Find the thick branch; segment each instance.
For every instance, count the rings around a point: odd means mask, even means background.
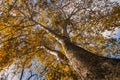
[[[62,42],[64,38],[58,34],[57,34],[52,30],[49,28],[45,26],[40,23],[33,20],[35,23],[40,25],[43,29],[54,37],[58,42],[62,43]]]
[[[46,46],[41,46],[41,48],[45,49],[47,52],[55,56],[57,56],[58,52],[55,50],[53,50],[49,48]]]
[[[68,62],[68,61],[65,55],[59,51],[48,48],[50,47],[45,46],[41,46],[41,48],[45,49],[47,52],[57,57],[59,61],[60,60],[61,62],[65,61],[63,62]]]
[[[69,38],[69,36],[67,32],[67,23],[69,23],[68,19],[67,21],[66,19],[63,25],[63,31],[62,32],[65,37]]]

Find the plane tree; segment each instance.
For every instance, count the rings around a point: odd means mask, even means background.
[[[109,79],[111,80],[116,79],[120,79],[120,59],[114,59],[101,56],[106,52],[109,54],[111,51],[114,55],[119,53],[119,38],[117,41],[112,38],[106,38],[101,34],[106,30],[113,31],[120,26],[120,15],[119,10],[120,12],[120,6],[116,3],[112,3],[108,0],[99,1],[95,0],[39,0],[1,0],[0,3],[1,10],[0,11],[0,37],[1,41],[0,50],[0,67],[1,69],[6,66],[10,65],[15,60],[20,60],[24,62],[23,68],[27,67],[27,65],[31,59],[35,58],[46,67],[47,65],[49,70],[47,75],[46,73],[46,77],[53,75],[53,79],[57,79],[59,76],[56,78],[54,77],[58,75],[66,76],[65,73],[70,76],[77,77],[71,72],[73,71],[77,75],[78,79],[85,80],[94,80]],[[109,48],[106,46],[112,42],[114,44]],[[69,79],[68,77],[63,78],[65,79]]]

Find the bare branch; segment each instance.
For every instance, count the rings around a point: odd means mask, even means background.
[[[18,0],[15,0],[12,5],[11,4],[8,10],[8,13],[14,8],[17,1]]]
[[[24,68],[22,68],[21,77],[20,75],[20,80],[22,80],[24,72]]]
[[[37,76],[37,74],[33,74],[26,80],[30,80],[32,77]]]

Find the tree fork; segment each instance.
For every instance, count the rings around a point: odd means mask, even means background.
[[[41,46],[41,48],[42,48],[52,55],[58,58],[56,59],[58,60],[64,64],[68,64],[68,60],[64,54],[59,51],[51,49],[48,47],[44,45],[45,46]]]
[[[120,79],[120,69],[119,71],[120,65],[120,60],[118,59],[113,59],[100,56],[99,56],[88,51],[76,45],[70,41],[70,39],[64,36],[61,36],[57,34],[53,31],[45,26],[37,22],[34,23],[38,24],[41,25],[41,26],[45,31],[49,33],[59,42],[60,42],[64,50],[65,54],[65,55],[69,61],[70,65],[75,71],[77,73],[81,80],[95,80],[108,79],[112,80],[112,78],[115,78]],[[116,74],[114,70],[117,70],[118,68],[118,71],[116,71]]]

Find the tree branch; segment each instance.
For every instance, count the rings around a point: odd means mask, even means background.
[[[22,80],[24,72],[24,68],[22,68],[21,77],[20,75],[20,80]]]
[[[66,18],[62,27],[62,33],[65,37],[69,38],[69,36],[67,30],[67,25],[68,25],[70,20],[67,19]]]
[[[26,80],[30,80],[32,77],[37,76],[37,74],[33,74]]]
[[[59,51],[51,49],[48,47],[44,45],[45,46],[41,46],[41,48],[45,49],[47,52],[57,57],[57,60],[60,60],[61,62],[68,63],[68,60],[64,54]]]
[[[61,53],[60,52],[55,50],[53,50],[48,47],[44,45],[45,46],[41,46],[41,48],[45,50],[52,55],[56,56],[57,57],[59,56],[57,55]]]
[[[31,20],[42,27],[45,31],[53,36],[58,42],[62,43],[64,38],[62,37],[64,36],[60,36],[60,35],[55,33],[54,31],[47,27],[38,22],[35,21],[35,20]]]

